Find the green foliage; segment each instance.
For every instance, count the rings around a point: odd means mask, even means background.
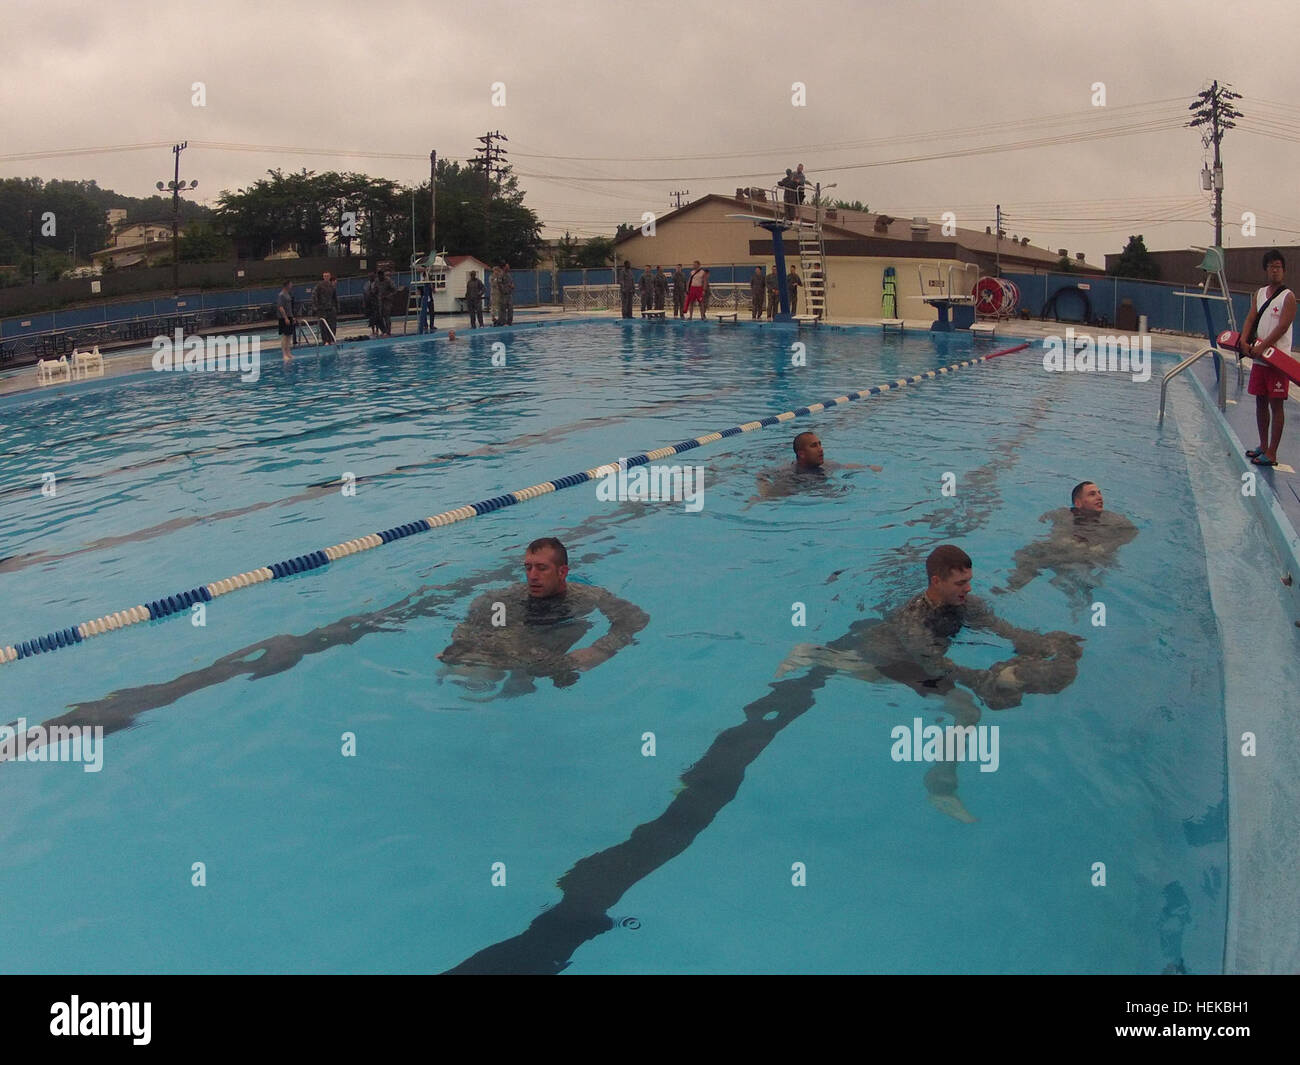
[[[233,257],[233,247],[230,241],[209,222],[190,222],[180,236],[179,243],[179,258],[181,262],[207,262],[222,261]]]
[[[1057,272],[1066,273],[1073,273],[1078,271],[1073,261],[1067,256],[1061,256],[1056,265]]]
[[[578,260],[579,244],[566,230],[564,235],[557,243],[554,256],[556,268],[561,270],[577,268],[579,264]]]
[[[1159,265],[1150,256],[1148,250],[1145,246],[1143,235],[1131,235],[1127,244],[1109,272],[1113,276],[1149,280],[1158,280],[1160,275]]]
[[[614,240],[610,238],[596,237],[590,239],[579,249],[577,267],[591,269],[607,267],[612,264],[615,252]]]
[[[869,209],[868,205],[858,200],[849,201],[840,199],[832,200],[830,206],[839,209],[856,211],[864,213],[869,213]]]
[[[492,265],[507,260],[515,269],[530,269],[538,263],[542,246],[540,219],[523,204],[523,195],[514,176],[507,174],[504,180],[491,182],[490,190],[481,172],[441,158],[438,163],[437,224],[436,238],[439,249],[454,254],[471,254]],[[415,190],[414,209],[416,250],[427,251],[429,228],[429,187],[427,181]],[[403,229],[396,234],[392,249],[395,262],[408,263],[411,248],[410,190],[405,190]]]

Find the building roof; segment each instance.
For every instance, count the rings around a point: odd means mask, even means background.
[[[836,209],[836,219],[822,223],[823,236],[829,242],[840,240],[890,240],[914,243],[954,244],[972,253],[989,257],[1000,254],[1002,260],[1013,265],[1017,263],[1041,267],[1056,266],[1061,253],[1004,238],[999,242],[994,234],[957,226],[953,235],[944,235],[942,221],[927,221],[924,235],[913,235],[912,218],[899,218],[883,214]],[[748,199],[710,193],[657,219],[656,224],[662,225],[710,202],[720,203],[742,214],[754,213],[754,207]],[[1072,259],[1072,264],[1082,272],[1104,273],[1102,268]],[[639,229],[634,229],[615,240],[615,246],[639,234]],[[769,199],[763,205],[768,211],[774,207]]]

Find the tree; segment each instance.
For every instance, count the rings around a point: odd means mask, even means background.
[[[579,266],[579,243],[566,231],[564,235],[557,243],[554,256],[555,265],[557,269],[571,269]]]
[[[1060,257],[1056,264],[1056,271],[1063,273],[1071,273],[1076,272],[1076,267],[1068,255]]]
[[[588,240],[579,251],[577,266],[588,269],[596,269],[610,266],[613,261],[615,252],[615,247],[613,238],[595,237]]]
[[[865,213],[869,213],[869,206],[858,200],[848,201],[840,199],[836,199],[831,202],[830,206],[838,209],[855,211]]]
[[[1112,276],[1149,280],[1158,280],[1160,275],[1159,265],[1151,258],[1145,246],[1143,235],[1131,235],[1119,258],[1110,271]]]
[[[539,260],[542,244],[540,219],[523,204],[523,195],[514,176],[508,173],[502,180],[486,184],[482,173],[440,158],[437,173],[437,249],[473,255],[488,263],[509,261],[513,268],[533,268]],[[416,250],[425,251],[429,232],[429,189],[427,181],[415,190],[414,209]],[[409,190],[405,190],[409,197],[402,203],[405,214],[404,229],[394,240],[394,258],[403,262],[409,261],[411,228]]]
[[[218,231],[210,222],[191,222],[180,235],[179,244],[179,258],[181,262],[207,262],[222,261],[233,257],[233,248],[230,241]]]

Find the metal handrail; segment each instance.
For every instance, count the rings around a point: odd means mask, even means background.
[[[1169,382],[1205,355],[1212,354],[1223,359],[1224,353],[1216,346],[1208,346],[1189,356],[1172,369],[1162,378],[1158,426],[1163,424],[1167,393]],[[1218,407],[1221,412],[1226,412],[1227,398],[1227,377],[1221,364],[1218,374]]]

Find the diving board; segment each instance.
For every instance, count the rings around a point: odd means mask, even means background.
[[[905,330],[905,324],[903,319],[899,318],[883,318],[880,323],[882,327],[882,332],[886,332],[891,328],[895,328],[902,334]]]

